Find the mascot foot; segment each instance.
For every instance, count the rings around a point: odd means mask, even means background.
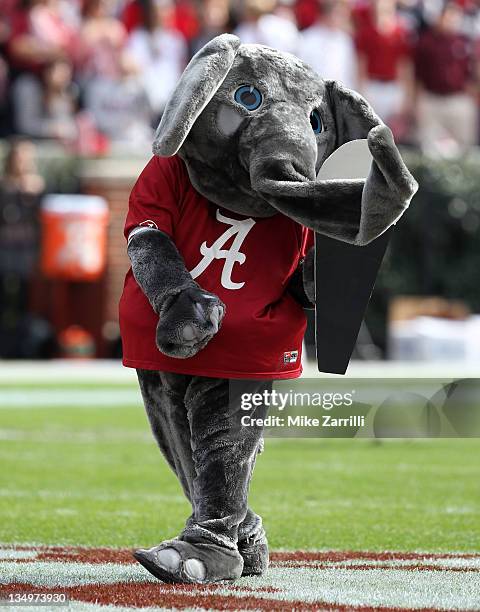
[[[244,561],[242,576],[261,575],[268,569],[269,563],[269,554],[268,543],[265,532],[262,528],[261,532],[238,542],[238,550]]]
[[[164,542],[157,546],[149,549],[139,549],[133,553],[136,560],[157,578],[167,583],[208,583],[226,580],[232,580],[241,577],[244,563],[241,556],[236,549],[230,549],[208,543],[197,543],[193,544],[176,539]]]

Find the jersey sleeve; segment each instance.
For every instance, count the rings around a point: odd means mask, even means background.
[[[162,158],[154,156],[148,163],[140,175],[132,190],[129,200],[129,207],[124,230],[124,234],[126,239],[136,227],[149,227],[163,231],[173,239],[176,226],[180,217],[183,188],[182,183],[185,179],[181,170],[180,160],[173,158]]]

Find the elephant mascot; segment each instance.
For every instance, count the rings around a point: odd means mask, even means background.
[[[323,80],[298,58],[261,45],[243,44],[234,35],[222,34],[205,45],[190,61],[167,105],[155,135],[153,155],[132,190],[125,230],[131,264],[119,307],[125,366],[136,368],[141,392],[154,436],[193,508],[181,534],[150,549],[138,549],[133,555],[149,571],[162,581],[174,583],[207,583],[263,573],[268,565],[268,544],[261,518],[248,505],[248,489],[257,454],[263,445],[262,426],[241,427],[241,406],[229,394],[231,380],[242,380],[261,393],[276,379],[297,378],[301,372],[301,348],[306,321],[303,309],[314,302],[313,231],[350,244],[366,245],[384,233],[403,213],[418,187],[400,157],[390,132],[361,96],[333,81]],[[324,160],[345,142],[366,137],[373,160],[367,180],[315,180]],[[254,418],[266,416],[266,402],[255,407]]]

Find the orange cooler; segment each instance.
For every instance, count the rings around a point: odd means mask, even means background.
[[[99,196],[63,194],[50,194],[43,199],[41,213],[42,229],[41,268],[46,277],[74,281],[95,281],[101,276],[106,264],[106,254],[108,215],[108,206],[106,201]]]

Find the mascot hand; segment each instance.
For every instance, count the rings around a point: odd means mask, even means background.
[[[225,313],[225,306],[218,297],[196,286],[187,288],[176,295],[167,300],[161,310],[159,321],[156,332],[156,340],[157,348],[165,355],[177,358],[188,358],[193,356],[206,346],[219,329]]]

